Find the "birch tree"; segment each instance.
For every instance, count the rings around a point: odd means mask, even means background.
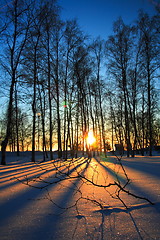
[[[3,34],[3,39],[7,46],[6,49],[7,54],[8,58],[7,61],[7,65],[5,62],[3,65],[4,68],[7,69],[9,81],[10,81],[9,100],[7,114],[7,122],[5,138],[3,140],[1,144],[1,148],[2,154],[1,164],[5,165],[6,164],[5,155],[6,149],[11,132],[10,133],[10,128],[12,120],[13,106],[13,100],[15,88],[15,85],[17,81],[17,73],[19,68],[23,50],[26,43],[28,37],[28,33],[31,20],[27,14],[27,11],[29,7],[26,3],[27,2],[23,1],[15,0],[10,6],[8,5],[4,13],[4,21],[6,21],[6,28]]]

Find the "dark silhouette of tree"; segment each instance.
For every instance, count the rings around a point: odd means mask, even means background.
[[[5,153],[8,142],[8,141],[10,134],[10,128],[12,120],[13,108],[13,101],[15,86],[17,79],[17,73],[21,58],[24,47],[28,37],[28,33],[30,22],[30,18],[26,14],[28,7],[26,3],[25,5],[25,1],[24,1],[15,0],[11,6],[7,6],[7,11],[5,16],[4,17],[6,20],[7,24],[6,29],[4,33],[4,38],[7,45],[8,56],[10,60],[8,66],[3,66],[8,68],[8,70],[9,76],[11,80],[9,97],[9,101],[7,113],[7,123],[6,134],[4,139],[1,144],[1,148],[2,154],[1,164],[5,165],[6,163],[5,157]]]
[[[45,34],[43,42],[44,52],[44,53],[46,56],[46,66],[47,72],[46,70],[47,80],[48,99],[49,109],[49,138],[50,154],[50,158],[53,159],[52,145],[53,137],[53,125],[52,120],[53,122],[52,103],[52,97],[54,93],[52,93],[54,84],[52,80],[53,72],[53,67],[50,65],[53,65],[53,58],[54,58],[53,54],[54,50],[53,47],[54,31],[56,24],[60,20],[59,17],[59,9],[56,3],[56,1],[48,2],[50,1],[45,1],[43,6],[42,9],[43,14],[45,15],[44,20],[42,24],[43,25],[42,27],[44,31]]]
[[[159,48],[160,48],[158,44],[159,33],[157,33],[157,24],[155,17],[151,17],[151,18],[146,14],[142,12],[139,15],[139,17],[137,25],[139,32],[139,41],[141,46],[140,53],[140,59],[143,71],[144,76],[144,82],[147,86],[147,119],[148,117],[147,127],[148,131],[147,132],[147,136],[146,136],[149,142],[149,154],[152,155],[153,141],[153,121],[154,117],[153,106],[153,82],[152,84],[156,72],[159,67]]]
[[[64,106],[63,104],[64,110],[64,122],[63,126],[64,130],[63,135],[63,146],[64,156],[66,160],[67,158],[68,144],[72,150],[73,152],[73,129],[72,124],[73,110],[73,106],[76,104],[73,102],[77,100],[73,98],[75,93],[74,84],[74,80],[72,79],[74,64],[74,53],[77,49],[78,47],[82,45],[83,42],[85,37],[83,36],[82,32],[79,27],[76,20],[66,21],[64,32],[64,46],[66,50],[65,49],[64,70],[64,79],[63,83],[64,89]]]
[[[120,92],[120,98],[122,93],[123,98],[122,99],[124,104],[123,109],[124,114],[125,130],[124,128],[125,141],[127,148],[127,156],[129,156],[131,149],[131,145],[130,134],[131,132],[130,127],[128,103],[128,72],[130,57],[132,43],[131,38],[131,30],[129,26],[125,25],[122,19],[121,18],[114,23],[114,35],[109,37],[109,38],[106,44],[107,52],[109,58],[108,60],[109,62],[108,66],[110,70],[110,72],[117,82],[118,87]]]
[[[100,73],[103,59],[104,57],[104,41],[103,41],[99,38],[97,38],[90,47],[91,50],[93,54],[94,67],[95,75],[95,85],[94,83],[95,91],[95,99],[96,113],[101,116],[99,116],[96,117],[98,118],[100,117],[99,124],[99,129],[100,139],[102,138],[103,143],[103,147],[102,146],[101,149],[103,148],[104,154],[106,155],[106,150],[107,152],[106,146],[106,142],[105,125],[103,108],[104,106],[102,102],[103,96],[104,95],[103,93],[104,85],[101,79]],[[100,145],[102,145],[101,142]]]
[[[5,151],[10,138],[12,150],[20,151],[20,143],[24,148],[25,136],[25,129],[22,135],[19,123],[19,111],[21,102],[26,108],[30,116],[28,125],[33,127],[30,139],[32,138],[32,161],[35,162],[36,141],[38,137],[38,147],[42,141],[42,149],[45,157],[48,148],[50,152],[50,159],[53,159],[53,146],[57,141],[59,158],[68,158],[69,152],[77,156],[80,150],[84,155],[89,148],[86,140],[89,130],[93,130],[97,140],[94,149],[99,154],[107,151],[116,142],[127,150],[127,156],[134,156],[138,148],[144,155],[144,149],[149,146],[151,155],[153,146],[157,141],[157,136],[153,138],[156,131],[156,103],[158,96],[154,84],[154,79],[158,79],[159,57],[159,10],[155,16],[151,17],[141,12],[136,23],[131,26],[126,25],[120,17],[113,25],[113,35],[109,37],[105,45],[103,40],[97,38],[90,43],[89,40],[80,28],[76,20],[62,21],[60,17],[60,9],[56,1],[40,1],[37,5],[37,1],[21,1],[17,0],[3,9],[4,23],[0,29],[0,41],[2,46],[6,43],[1,55],[1,67],[10,81],[8,103],[6,127],[6,135],[2,142],[2,164],[5,164]],[[105,64],[107,63],[108,74],[105,79],[101,74]],[[110,130],[112,138],[110,145],[108,134]],[[112,84],[108,83],[112,78]]]

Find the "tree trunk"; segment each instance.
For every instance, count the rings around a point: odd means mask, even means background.
[[[16,115],[16,133],[17,147],[17,156],[19,156],[19,130],[18,115],[18,105],[17,92],[16,83],[15,85],[15,101]]]
[[[36,93],[37,77],[37,48],[38,40],[34,50],[34,77],[33,92],[33,98],[32,109],[33,115],[32,136],[32,156],[31,161],[34,162],[35,162],[35,139],[36,123]]]
[[[15,71],[13,71],[12,76],[12,82],[10,88],[10,94],[9,103],[7,115],[7,126],[5,138],[2,142],[1,145],[1,150],[2,154],[1,163],[2,165],[6,165],[6,149],[8,142],[11,132],[11,124],[12,120],[13,104],[13,97],[15,82]]]
[[[50,39],[49,32],[47,32],[47,60],[48,64],[47,62],[48,66],[48,93],[49,109],[49,136],[50,134],[49,142],[50,156],[50,160],[54,159],[53,158],[52,143],[52,130],[53,132],[52,125],[52,106],[51,99],[52,101],[51,96],[51,73],[50,58]]]
[[[152,156],[152,120],[151,105],[151,84],[150,69],[150,64],[149,57],[148,55],[147,70],[147,76],[148,92],[148,116],[149,132],[149,155]]]

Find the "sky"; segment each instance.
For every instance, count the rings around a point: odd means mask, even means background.
[[[138,15],[138,9],[142,9],[149,14],[152,15],[156,13],[155,6],[159,1],[160,5],[160,0],[57,0],[62,9],[61,10],[61,16],[63,20],[77,18],[79,24],[84,33],[89,35],[91,38],[95,38],[99,36],[103,39],[106,40],[108,36],[112,34],[113,22],[117,20],[120,15],[126,24],[129,24],[136,20]],[[10,4],[14,1],[11,0],[0,0],[0,9],[7,6],[6,2]]]
[[[63,20],[77,18],[79,24],[83,31],[89,35],[94,38],[99,36],[103,39],[106,39],[108,35],[112,35],[112,28],[113,22],[117,20],[121,16],[126,24],[130,24],[137,18],[139,9],[142,9],[150,15],[156,13],[155,9],[155,5],[160,1],[158,0],[59,0],[58,3],[62,8],[61,15]]]
[[[130,24],[136,21],[140,9],[147,13],[151,16],[157,13],[154,6],[160,6],[160,0],[58,0],[58,2],[61,7],[61,16],[63,20],[77,18],[79,24],[82,30],[88,35],[92,38],[100,37],[105,40],[107,39],[109,35],[112,35],[113,31],[113,22],[117,20],[121,16],[123,20],[126,24]],[[160,83],[156,82],[157,89],[160,89]]]

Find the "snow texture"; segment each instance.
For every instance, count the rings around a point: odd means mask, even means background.
[[[156,204],[152,205],[144,200],[135,198],[123,192],[119,194],[129,209],[126,209],[120,200],[114,198],[118,190],[116,186],[110,186],[109,188],[99,187],[95,185],[107,185],[116,181],[120,182],[123,185],[126,181],[124,173],[114,156],[108,156],[107,159],[101,158],[93,158],[89,161],[84,156],[76,159],[68,159],[68,161],[56,160],[41,162],[43,158],[41,153],[37,153],[36,159],[36,163],[31,163],[31,153],[26,152],[17,157],[15,153],[7,153],[7,166],[0,166],[0,240],[62,240],[66,239],[87,240],[123,240],[127,239],[131,240],[142,239],[147,240],[156,239],[160,239],[160,173],[160,156],[147,157],[137,156],[133,158],[122,157],[122,162],[131,181],[127,189],[137,195],[148,198]]]

